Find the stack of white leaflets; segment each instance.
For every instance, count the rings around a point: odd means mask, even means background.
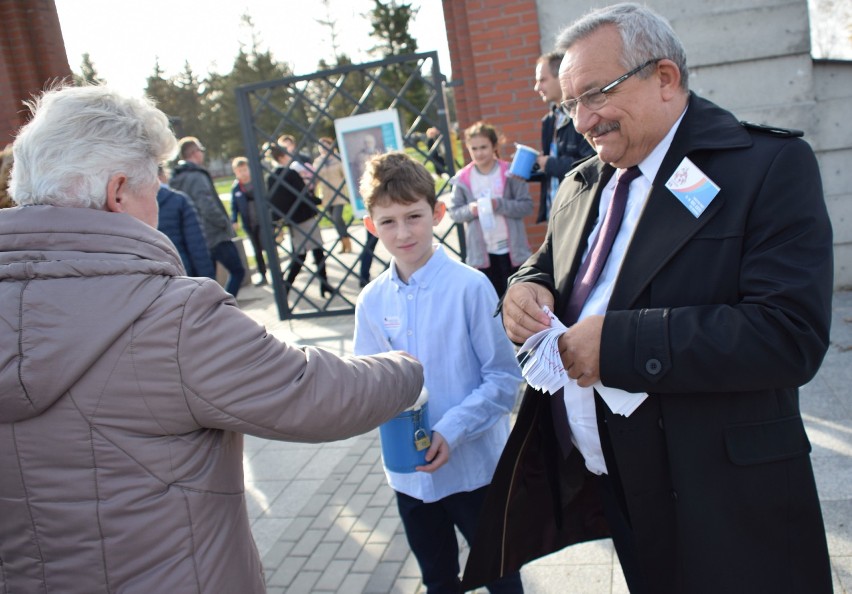
[[[568,328],[545,305],[543,309],[551,321],[551,327],[532,336],[526,341],[518,352],[517,357],[524,378],[529,386],[535,389],[553,394],[573,381],[567,375],[560,355],[558,342],[559,338]],[[647,393],[631,393],[619,389],[606,387],[599,380],[593,386],[613,413],[630,416],[647,397]]]
[[[551,320],[551,327],[535,334],[527,339],[517,354],[518,361],[521,368],[522,374],[528,385],[538,390],[552,394],[562,388],[569,382],[569,378],[564,368],[559,352],[558,339],[568,328],[544,305],[544,310]]]

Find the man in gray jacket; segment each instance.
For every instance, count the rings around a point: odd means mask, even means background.
[[[298,348],[278,341],[236,307],[235,300],[211,279],[184,277],[180,257],[169,239],[157,230],[157,164],[176,148],[166,117],[146,99],[125,97],[103,86],[52,89],[34,103],[34,116],[15,139],[11,194],[20,207],[5,210],[0,218],[0,453],[0,592],[127,593],[264,593],[263,571],[250,529],[243,484],[243,434],[288,441],[317,442],[346,438],[373,429],[415,402],[423,384],[422,366],[403,352],[344,358],[314,347]]]
[[[173,172],[170,184],[173,189],[179,190],[189,195],[198,214],[207,243],[207,247],[214,262],[218,262],[230,273],[225,288],[227,292],[236,297],[246,273],[237,249],[231,240],[235,236],[229,216],[217,192],[213,181],[209,173],[203,166],[205,153],[205,149],[196,137],[184,137],[179,142],[179,160]]]

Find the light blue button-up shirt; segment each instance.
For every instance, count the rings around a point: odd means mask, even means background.
[[[395,350],[407,351],[422,362],[429,399],[429,415],[432,428],[445,438],[450,448],[449,462],[434,472],[396,473],[385,469],[390,487],[425,502],[433,502],[455,493],[473,490],[489,484],[509,434],[509,416],[517,396],[521,379],[514,348],[505,333],[499,317],[494,317],[497,301],[496,293],[483,273],[448,257],[440,245],[427,263],[411,275],[407,284],[400,280],[394,263],[361,292],[357,301],[354,349],[356,354],[364,355]]]

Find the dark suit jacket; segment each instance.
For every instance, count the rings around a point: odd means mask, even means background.
[[[556,177],[560,180],[580,161],[595,154],[594,150],[584,138],[575,129],[572,121],[568,120],[564,125],[556,130],[557,154],[549,158],[543,171],[539,169],[532,174],[529,181],[539,182],[541,187],[539,206],[536,223],[547,222],[550,214],[547,208],[547,196],[552,177]],[[541,132],[542,154],[550,156],[551,142],[553,138],[556,121],[554,110],[551,110],[542,120]]]
[[[601,381],[606,385],[650,396],[629,418],[613,414],[596,398],[602,442],[609,472],[621,485],[645,576],[654,593],[831,592],[831,579],[825,535],[809,456],[810,447],[799,412],[798,387],[813,378],[828,347],[833,274],[831,230],[814,153],[805,142],[781,131],[770,132],[739,124],[731,114],[692,94],[686,114],[663,161],[619,274],[604,322],[601,349]],[[465,587],[481,584],[532,559],[572,543],[607,536],[596,487],[576,449],[566,461],[557,456],[547,396],[529,389],[493,482],[465,574]],[[563,311],[596,213],[600,193],[614,170],[594,158],[576,168],[562,184],[545,242],[512,280],[542,283],[554,292],[556,311]],[[664,185],[686,155],[722,190],[696,219]]]

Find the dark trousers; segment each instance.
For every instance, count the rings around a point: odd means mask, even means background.
[[[369,282],[371,278],[370,274],[370,270],[374,254],[375,248],[378,242],[378,238],[371,233],[367,232],[367,235],[360,258],[360,272],[359,276],[362,286]]]
[[[489,260],[490,264],[488,268],[481,269],[486,275],[491,282],[497,292],[498,298],[502,297],[506,290],[508,277],[515,273],[519,267],[512,267],[511,260],[509,254],[503,254],[497,255],[489,253]]]
[[[232,241],[228,240],[215,245],[211,251],[211,257],[214,262],[221,263],[224,268],[228,271],[229,275],[227,282],[224,288],[227,292],[236,297],[245,276],[246,272],[238,251],[236,247]]]
[[[254,229],[249,230],[247,234],[251,243],[255,254],[257,271],[261,276],[265,277],[267,271],[260,235],[259,227],[255,227]]]
[[[423,582],[428,594],[460,594],[459,563],[459,551],[455,530],[457,526],[468,543],[472,542],[486,493],[487,486],[474,491],[454,494],[430,504],[401,493],[396,493],[398,507],[409,544],[420,566]],[[524,593],[519,571],[515,572],[487,585],[488,590],[493,594],[504,593],[509,594]]]

